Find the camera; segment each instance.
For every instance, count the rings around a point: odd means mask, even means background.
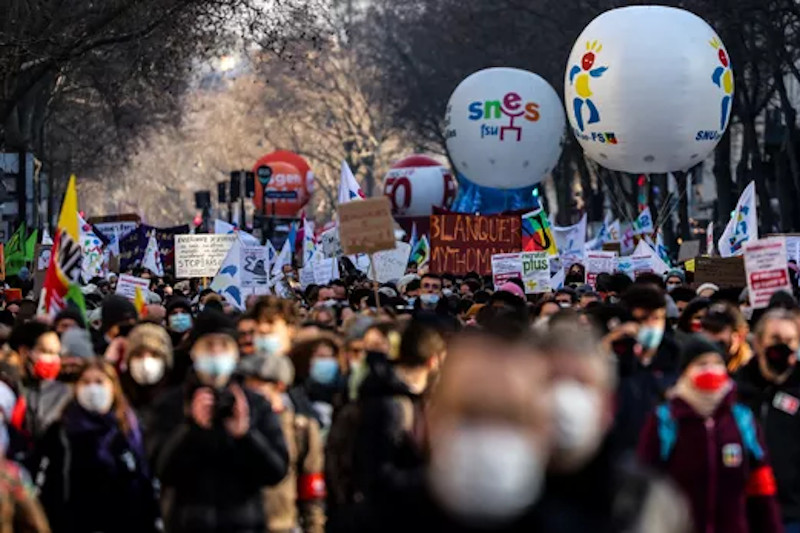
[[[233,412],[236,399],[232,392],[228,388],[217,391],[214,391],[213,421],[216,425],[233,416]]]

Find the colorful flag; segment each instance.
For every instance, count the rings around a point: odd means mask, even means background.
[[[552,226],[551,230],[561,259],[563,268],[568,269],[573,263],[582,263],[585,253],[587,217],[585,213],[579,222],[573,225],[564,227]]]
[[[108,273],[104,270],[105,258],[105,252],[103,239],[94,230],[93,226],[89,224],[78,214],[78,218],[82,264],[81,275],[83,282],[87,283],[92,279],[96,277],[104,277]]]
[[[30,236],[27,239],[25,245],[25,258],[26,262],[33,262],[35,254],[35,250],[38,239],[38,229],[34,229]]]
[[[7,276],[16,276],[21,268],[25,266],[26,260],[26,241],[27,231],[25,222],[23,221],[5,245],[5,268]]]
[[[607,227],[608,235],[608,242],[621,242],[622,235],[620,222],[618,219],[614,219],[613,221],[609,223]]]
[[[649,206],[642,210],[634,223],[634,230],[637,235],[651,235],[655,230],[654,223],[651,214],[650,208]]]
[[[671,266],[671,263],[669,255],[669,251],[664,242],[662,231],[658,231],[656,238],[656,250],[658,254],[661,259],[667,266]]]
[[[147,247],[145,251],[142,263],[142,267],[150,271],[154,276],[163,277],[164,275],[163,265],[157,241],[155,237],[155,232],[151,232],[149,238]]]
[[[76,179],[72,174],[67,188],[59,217],[56,235],[51,253],[51,260],[45,278],[40,300],[39,313],[46,316],[53,317],[70,304],[79,309],[83,315],[85,311],[85,305],[79,282],[82,268],[77,198]]]
[[[413,263],[416,264],[418,269],[422,268],[428,264],[430,260],[430,244],[427,236],[423,235],[418,241],[416,246],[412,251],[410,256],[409,263]]]
[[[540,208],[532,212],[522,215],[521,223],[522,233],[522,251],[528,252],[543,251],[547,251],[549,257],[558,257],[558,248],[550,226],[548,218],[543,208]]]
[[[346,203],[355,200],[360,200],[366,198],[354,176],[347,162],[343,160],[341,168],[341,177],[338,194],[338,204]]]
[[[419,238],[418,237],[418,233],[416,222],[412,222],[412,228],[411,235],[409,240],[409,244],[411,248],[412,252],[414,250],[417,244]]]
[[[304,215],[303,220],[303,265],[311,264],[311,259],[316,249],[316,242],[314,236],[314,230],[313,225]]]
[[[140,318],[143,318],[147,316],[146,300],[141,287],[137,285],[135,289],[134,305]]]
[[[756,206],[755,183],[751,182],[745,189],[739,199],[730,220],[718,242],[719,253],[723,257],[738,256],[744,253],[743,247],[745,243],[758,240],[758,223]]]

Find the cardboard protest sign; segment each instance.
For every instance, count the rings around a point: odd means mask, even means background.
[[[175,265],[177,278],[210,277],[215,276],[232,245],[237,239],[237,235],[198,234],[196,235],[177,235],[175,241]]]
[[[516,253],[500,254],[493,255],[491,259],[493,280],[495,291],[508,280],[516,278],[522,279],[522,260],[521,252]]]
[[[382,196],[359,201],[340,204],[338,208],[339,224],[339,236],[343,252],[348,255],[362,253],[370,254],[378,251],[395,249],[394,222],[391,213],[391,205],[388,197]]]
[[[136,295],[136,287],[140,288],[142,294],[146,297],[149,291],[149,286],[150,280],[123,274],[118,279],[116,290],[116,294],[124,297],[134,302]]]
[[[787,263],[786,244],[783,237],[776,237],[753,241],[749,241],[744,244],[744,265],[746,273],[748,290],[751,306],[756,309],[765,308],[773,294],[780,291],[785,291],[791,294],[792,288],[790,284]]]
[[[591,251],[586,253],[586,266],[585,270],[586,274],[586,281],[592,288],[596,288],[596,279],[599,274],[606,273],[610,274],[613,273],[617,262],[616,260],[617,256],[616,252],[604,251]]]
[[[602,244],[602,251],[615,252],[619,256],[621,252],[621,242],[607,242]]]
[[[691,240],[689,241],[685,241],[681,243],[678,256],[678,263],[682,263],[688,260],[696,257],[700,255],[701,241],[699,240]]]
[[[552,286],[550,274],[549,252],[543,251],[541,252],[525,252],[521,253],[522,279],[526,294],[546,293],[552,291]]]
[[[370,277],[381,283],[386,283],[401,278],[405,273],[411,251],[410,244],[403,242],[396,242],[395,248],[391,250],[386,250],[372,254],[374,274],[370,271]]]
[[[267,286],[269,283],[269,273],[270,269],[268,248],[261,246],[242,246],[240,250],[240,264],[241,286],[244,289],[252,289],[261,286]]]
[[[492,272],[491,259],[494,254],[517,252],[521,250],[521,219],[517,216],[485,216],[462,214],[431,215],[431,230],[430,239],[431,251],[430,272],[441,273],[465,274],[474,271],[482,275],[488,275]]]
[[[727,258],[715,257],[697,257],[695,260],[695,275],[694,280],[697,285],[705,283],[713,283],[720,287],[746,287],[746,277],[743,260],[741,256]]]

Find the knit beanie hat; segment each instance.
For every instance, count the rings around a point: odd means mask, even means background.
[[[53,324],[57,324],[61,320],[66,319],[70,319],[76,322],[80,328],[85,328],[85,321],[83,316],[80,310],[72,306],[68,306],[56,315],[54,319]]]
[[[106,332],[114,326],[129,321],[138,319],[138,314],[135,307],[131,301],[121,296],[115,295],[110,295],[103,300],[102,309],[102,322],[101,331]]]
[[[167,368],[171,368],[173,361],[173,346],[169,335],[165,329],[159,325],[148,323],[144,323],[133,328],[128,336],[128,357],[134,357],[143,352],[147,351],[165,360]]]
[[[93,345],[89,332],[84,329],[73,327],[64,332],[61,337],[62,352],[65,356],[69,356],[83,358],[91,358],[95,356]]]
[[[691,363],[704,354],[712,353],[717,354],[725,361],[725,355],[721,346],[709,340],[704,336],[697,334],[692,334],[683,346],[680,361],[679,371],[682,374]]]
[[[230,336],[235,342],[238,336],[235,324],[233,320],[222,312],[212,308],[206,308],[195,319],[191,337],[191,343],[192,345],[200,338],[205,335],[221,334]]]

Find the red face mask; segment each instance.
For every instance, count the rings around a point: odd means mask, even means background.
[[[719,390],[727,383],[729,378],[727,373],[724,369],[718,368],[713,368],[700,371],[692,376],[692,382],[695,388],[704,392],[715,392]]]
[[[696,333],[701,331],[702,329],[702,324],[701,320],[697,319],[696,320],[692,320],[690,323],[690,327],[691,331]]]
[[[33,371],[36,377],[40,378],[42,380],[54,380],[58,377],[61,367],[61,361],[59,357],[51,360],[46,360],[40,359],[35,362],[33,367]]]

